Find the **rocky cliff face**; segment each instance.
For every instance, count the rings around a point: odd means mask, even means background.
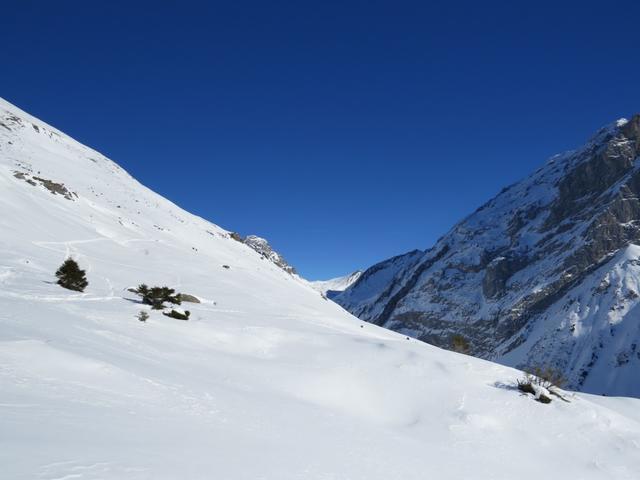
[[[564,371],[570,387],[598,393],[640,395],[640,378],[631,373],[640,366],[640,308],[638,304],[638,274],[640,234],[640,115],[617,123],[601,129],[583,148],[555,156],[528,178],[509,187],[458,224],[427,251],[416,251],[384,262],[368,269],[354,285],[334,300],[362,319],[408,334],[442,347],[450,347],[453,335],[463,335],[469,341],[472,354],[520,367],[547,364]]]

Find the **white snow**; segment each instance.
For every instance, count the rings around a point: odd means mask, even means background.
[[[327,292],[341,292],[345,290],[357,281],[360,277],[362,273],[361,271],[356,271],[351,274],[326,280],[309,281],[310,285],[316,290],[323,294],[327,294]]]
[[[233,241],[225,230],[190,214],[142,186],[112,162],[2,101],[0,105],[0,398],[0,477],[7,480],[46,479],[252,479],[388,480],[393,479],[538,479],[542,470],[548,476],[576,479],[637,479],[640,468],[640,401],[568,394],[571,403],[555,401],[545,406],[515,391],[516,370],[439,349],[361,322],[240,242]],[[192,313],[188,322],[170,319],[153,310],[144,324],[134,317],[144,307],[126,289],[141,283],[169,286],[202,299],[202,303],[181,305]],[[69,254],[86,270],[90,284],[83,294],[56,286],[53,272]],[[78,195],[71,200],[14,176],[14,171],[60,183]],[[188,186],[189,174],[178,179]]]

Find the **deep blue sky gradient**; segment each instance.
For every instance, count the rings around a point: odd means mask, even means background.
[[[170,2],[42,2],[25,0],[1,4],[2,52],[0,63],[0,96],[112,158],[142,182],[183,207],[232,231],[265,236],[305,276],[312,279],[341,275],[411,249],[428,247],[454,224],[507,185],[527,175],[553,154],[577,146],[602,125],[639,110],[638,2],[348,2]]]

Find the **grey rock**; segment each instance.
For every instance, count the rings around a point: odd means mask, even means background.
[[[201,303],[201,301],[196,297],[192,295],[183,293],[180,293],[179,296],[181,302],[194,303]]]
[[[284,257],[274,250],[266,239],[254,235],[250,235],[242,240],[245,244],[270,261],[290,274],[295,274],[296,272],[295,268],[288,264]]]

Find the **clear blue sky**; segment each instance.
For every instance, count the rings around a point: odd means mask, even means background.
[[[45,2],[24,0],[3,3],[0,24],[2,28],[0,95],[112,158],[145,184],[190,211],[233,231],[264,236],[304,275],[313,280],[344,274],[407,250],[428,247],[458,221],[505,186],[528,174],[554,153],[577,146],[601,125],[640,110],[638,43],[639,2],[359,2],[171,1],[143,2]]]

